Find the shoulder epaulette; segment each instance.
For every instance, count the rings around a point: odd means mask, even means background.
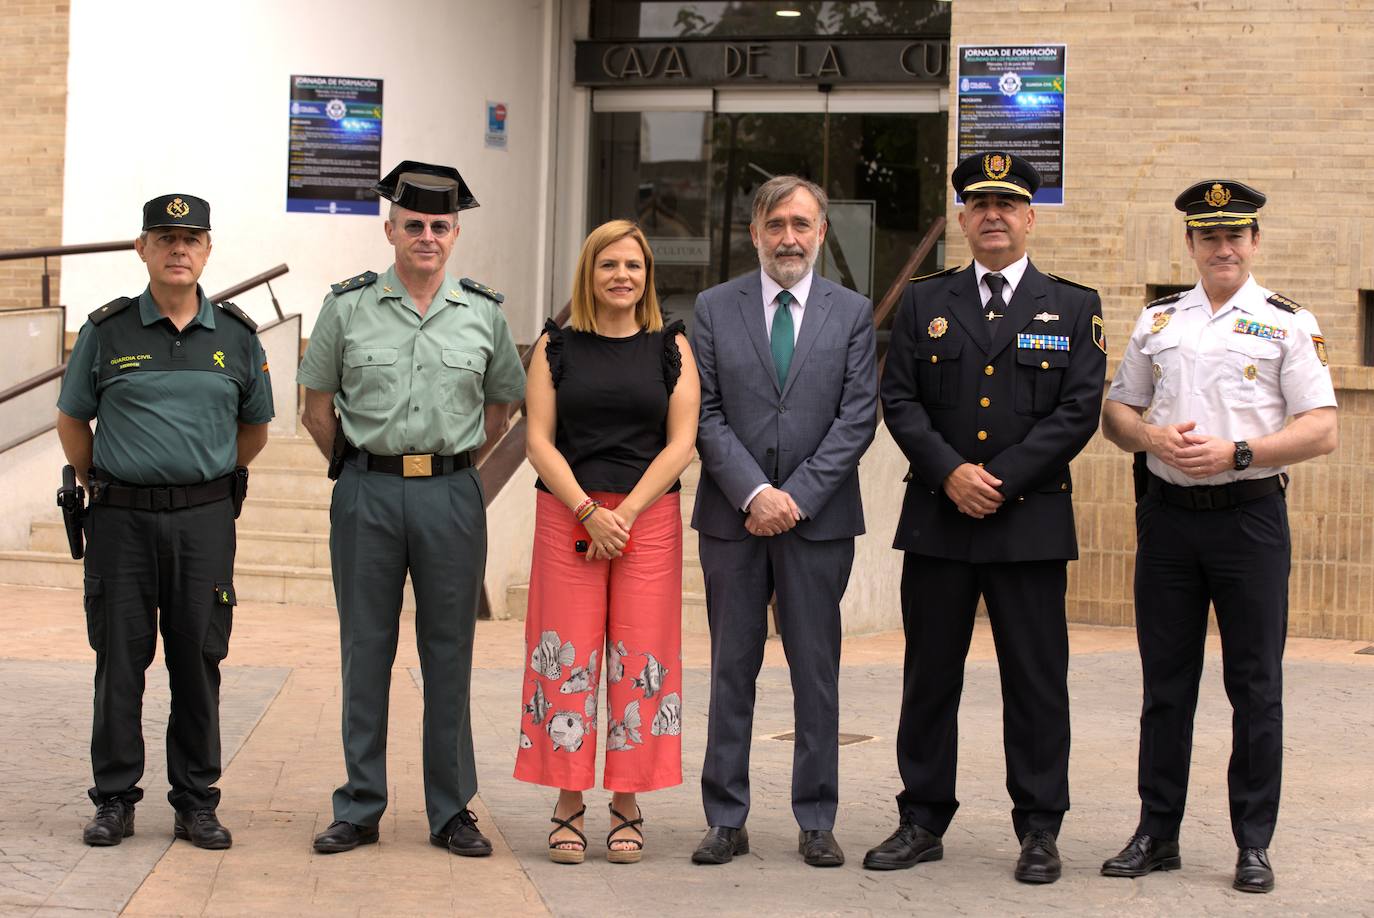
[[[375,272],[368,271],[355,277],[351,277],[331,285],[331,291],[336,295],[367,286],[375,282],[379,278]]]
[[[908,282],[916,282],[923,281],[956,273],[963,270],[963,266],[955,266],[939,271],[923,275],[912,276]]]
[[[1060,283],[1090,292],[1096,293],[1097,289],[1076,282],[1052,273],[1046,272],[1047,276]]]
[[[229,301],[224,301],[217,304],[222,310],[235,318],[247,326],[251,331],[257,331],[257,323],[253,320],[237,306]]]
[[[126,308],[135,302],[135,298],[119,297],[88,314],[88,320],[97,325]]]
[[[1267,297],[1267,302],[1290,313],[1295,313],[1305,308],[1280,294],[1275,293]]]
[[[1149,309],[1169,304],[1178,300],[1184,297],[1188,291],[1185,290],[1176,292],[1154,300],[1148,303],[1145,308]]]
[[[487,286],[467,277],[460,278],[460,284],[465,287],[489,298],[500,304],[504,302],[504,295]]]

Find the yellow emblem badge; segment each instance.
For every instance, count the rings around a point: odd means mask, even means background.
[[[1162,378],[1163,372],[1161,364],[1153,364],[1152,371],[1154,379],[1158,381]]]
[[[1151,328],[1151,333],[1157,333],[1164,329],[1169,324],[1171,317],[1169,313],[1165,312],[1159,312],[1154,315]]]
[[[1209,191],[1204,195],[1204,199],[1207,204],[1214,207],[1221,208],[1228,204],[1232,197],[1231,192],[1219,183],[1214,183]]]
[[[211,356],[215,365],[221,368],[225,368],[225,356],[223,351],[217,351]]]
[[[998,153],[984,155],[983,166],[985,174],[989,179],[998,180],[1005,178],[1010,170],[1010,161],[1008,157]]]
[[[1320,362],[1324,366],[1328,366],[1328,355],[1323,336],[1316,335],[1311,336],[1315,350]]]
[[[946,318],[942,316],[938,316],[929,323],[927,330],[928,337],[933,339],[942,337],[948,331],[948,322]]]
[[[168,203],[166,210],[167,214],[172,217],[178,219],[183,218],[189,214],[190,208],[188,204],[178,197]]]
[[[1256,365],[1250,364],[1243,369],[1245,379],[1253,381],[1258,377],[1258,371]]]

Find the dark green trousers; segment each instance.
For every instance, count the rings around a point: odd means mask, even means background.
[[[349,462],[335,485],[331,505],[331,555],[340,626],[343,689],[342,734],[348,781],[333,794],[334,819],[376,827],[387,805],[386,749],[390,679],[396,651],[405,576],[409,571],[416,595],[416,637],[424,683],[423,760],[426,807],[431,832],[438,832],[477,792],[469,707],[469,692],[475,619],[486,559],[486,522],[480,483],[474,468],[429,478],[409,478],[364,470]]]

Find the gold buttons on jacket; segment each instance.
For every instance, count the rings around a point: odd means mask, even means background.
[[[976,434],[979,441],[984,441],[988,438],[988,434],[986,430],[981,430]]]
[[[990,398],[985,396],[980,399],[979,403],[981,407],[986,408],[990,406]]]
[[[1042,369],[1047,369],[1051,366],[1050,365],[1048,361],[1042,361],[1041,366]]]
[[[1067,491],[1068,489],[1068,484],[1066,483],[1061,483],[1061,491]]]
[[[985,375],[989,376],[993,375],[995,371],[993,365],[987,365],[984,369]]]
[[[931,355],[930,360],[932,364],[938,363],[938,355]]]

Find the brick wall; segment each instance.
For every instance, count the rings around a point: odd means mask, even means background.
[[[0,0],[0,86],[5,87],[0,99],[0,177],[5,187],[0,199],[0,251],[61,243],[68,46],[69,3],[32,0]],[[39,306],[42,260],[0,262],[0,308]],[[58,304],[58,259],[49,260],[53,302]]]
[[[1342,408],[1342,444],[1337,454],[1295,467],[1290,506],[1294,547],[1290,629],[1293,634],[1374,640],[1374,371],[1351,365],[1360,361],[1359,291],[1374,287],[1374,2],[1359,0],[960,0],[953,4],[952,44],[1067,43],[1066,207],[1040,207],[1029,248],[1038,266],[1100,289],[1112,357],[1117,359],[1151,284],[1192,284],[1197,280],[1172,200],[1191,182],[1214,176],[1235,177],[1267,193],[1256,279],[1310,308],[1320,321],[1330,350]],[[1129,458],[1097,436],[1074,467],[1082,561],[1071,566],[1069,614],[1074,621],[1130,624],[1134,537]],[[951,199],[948,262],[968,258]],[[954,163],[956,134],[951,111],[950,164]]]

